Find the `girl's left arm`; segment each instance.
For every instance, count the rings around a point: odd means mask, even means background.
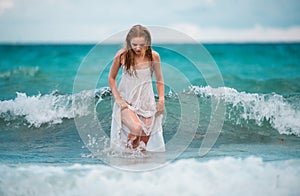
[[[158,114],[162,114],[164,111],[164,83],[163,76],[160,64],[160,57],[158,53],[154,51],[153,52],[153,69],[155,74],[156,82],[156,86],[158,93],[158,97],[159,97],[157,105],[157,112]]]

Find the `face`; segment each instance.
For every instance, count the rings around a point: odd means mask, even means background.
[[[134,51],[136,55],[140,55],[145,53],[146,47],[146,41],[144,37],[135,37],[133,38],[132,38],[130,43],[132,48]]]

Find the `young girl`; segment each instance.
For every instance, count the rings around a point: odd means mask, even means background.
[[[162,133],[162,121],[164,109],[164,88],[163,77],[160,65],[160,55],[151,48],[151,39],[150,32],[144,27],[140,25],[134,25],[129,31],[126,38],[125,48],[118,51],[114,58],[109,74],[108,81],[115,100],[113,108],[111,130],[111,140],[110,144],[112,148],[131,149],[139,149],[148,151],[161,152],[165,152],[165,146]],[[156,104],[152,84],[152,74],[155,73],[156,82],[156,86],[159,98]],[[118,88],[116,82],[116,77],[121,66],[122,68],[122,76]]]

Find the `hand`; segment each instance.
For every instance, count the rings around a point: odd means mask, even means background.
[[[158,100],[158,102],[156,106],[156,112],[157,110],[156,114],[157,116],[164,113],[164,100]]]
[[[122,99],[119,99],[115,101],[117,102],[117,103],[121,109],[121,111],[127,108],[128,108],[128,103]]]

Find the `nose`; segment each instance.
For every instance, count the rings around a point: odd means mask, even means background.
[[[137,50],[141,50],[141,46],[139,45],[137,45],[136,48]]]
[[[136,52],[140,52],[141,51],[141,47],[139,46],[138,45],[135,49]]]

